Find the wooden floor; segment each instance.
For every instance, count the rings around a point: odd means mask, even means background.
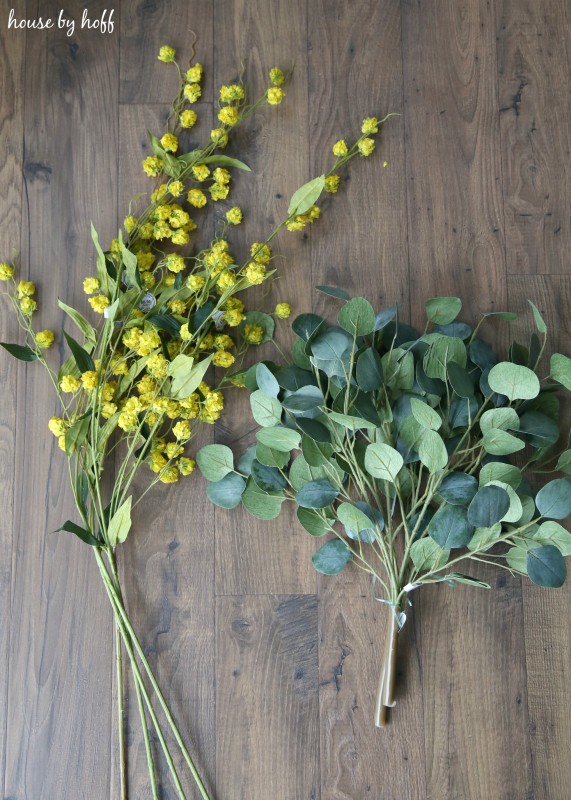
[[[265,304],[289,299],[297,310],[333,308],[311,289],[316,284],[335,284],[387,304],[397,302],[417,321],[427,296],[461,294],[467,321],[487,309],[525,310],[527,297],[534,299],[551,325],[553,347],[570,353],[571,251],[571,9],[565,0],[166,0],[94,0],[86,5],[92,20],[114,6],[115,32],[107,35],[79,29],[83,4],[68,1],[64,11],[76,20],[76,32],[7,30],[9,6],[17,18],[58,15],[62,3],[11,0],[0,11],[0,258],[12,258],[39,283],[42,327],[60,326],[56,297],[81,303],[81,281],[94,269],[88,222],[109,242],[135,193],[149,188],[139,163],[147,151],[145,129],[160,133],[174,87],[172,71],[155,60],[159,45],[169,43],[189,57],[193,30],[206,75],[201,131],[211,128],[213,87],[236,78],[241,58],[254,93],[263,87],[263,73],[275,64],[296,66],[283,106],[261,113],[240,137],[241,155],[254,170],[238,177],[235,198],[243,204],[249,222],[237,238],[240,247],[263,236],[286,212],[287,199],[297,186],[325,169],[334,140],[355,134],[364,115],[400,112],[385,128],[379,154],[352,166],[342,188],[308,236],[282,234],[275,248],[284,254],[279,280]],[[315,544],[285,511],[274,524],[213,508],[205,499],[203,480],[156,491],[143,505],[121,559],[127,598],[137,628],[216,800],[567,800],[571,797],[571,584],[551,592],[481,568],[494,591],[440,588],[419,594],[402,636],[398,703],[387,731],[373,729],[373,701],[386,616],[365,581],[354,570],[335,578],[317,578],[309,560]],[[74,514],[64,461],[45,425],[57,408],[44,374],[1,356],[0,503],[0,772],[5,800],[96,800],[118,797],[111,618],[90,551],[71,537],[46,535]],[[132,798],[151,798],[132,695],[128,753]],[[245,441],[243,395],[215,433],[220,442]],[[0,337],[14,341],[18,332],[2,307]]]

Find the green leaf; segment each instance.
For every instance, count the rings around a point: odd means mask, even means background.
[[[449,383],[456,394],[460,397],[465,398],[471,398],[474,394],[474,385],[467,371],[454,361],[447,363],[447,374]]]
[[[571,474],[571,449],[568,449],[560,454],[555,469],[559,471],[563,472],[567,474]]]
[[[0,346],[4,348],[9,354],[21,361],[31,362],[39,359],[35,352],[28,347],[15,344],[0,342]]]
[[[423,359],[423,368],[428,378],[447,380],[448,372],[448,364],[453,361],[462,367],[466,366],[467,358],[466,347],[462,340],[456,337],[451,337],[439,334],[432,334],[435,338],[431,340],[430,346]]]
[[[478,490],[478,480],[472,475],[459,472],[452,472],[444,478],[438,489],[438,494],[449,503],[453,505],[466,505],[470,503]]]
[[[269,520],[274,519],[280,514],[282,503],[285,499],[284,495],[268,494],[261,489],[251,477],[242,496],[242,502],[244,506],[254,517],[264,520]]]
[[[511,547],[505,555],[505,559],[508,565],[515,571],[524,575],[527,575],[527,550],[520,547]]]
[[[105,295],[110,296],[112,288],[112,283],[107,271],[105,256],[99,242],[98,235],[92,223],[91,224],[91,237],[97,253],[97,276],[100,286],[100,291]]]
[[[305,530],[311,535],[315,537],[323,536],[331,530],[335,520],[321,515],[317,510],[298,507],[297,512],[297,516],[298,520]]]
[[[357,360],[356,367],[356,378],[358,386],[362,391],[371,392],[380,389],[383,383],[383,374],[381,357],[374,348],[368,348],[360,354]]]
[[[287,481],[277,468],[267,466],[254,459],[251,470],[251,477],[259,488],[264,492],[271,494],[282,493],[287,485]]]
[[[91,420],[91,412],[89,411],[76,420],[65,433],[65,452],[69,455],[76,451],[83,443],[86,439],[90,428]]]
[[[322,391],[316,386],[309,385],[296,390],[283,400],[283,407],[294,414],[302,414],[319,408],[325,402]]]
[[[126,540],[131,527],[131,510],[132,498],[130,495],[116,511],[110,519],[107,530],[107,540],[112,547],[122,543]]]
[[[299,338],[306,342],[312,337],[314,333],[324,325],[324,320],[320,317],[311,313],[304,313],[295,318],[292,324],[292,330]]]
[[[246,483],[243,477],[232,472],[217,482],[209,483],[207,487],[207,495],[213,504],[226,509],[230,509],[236,507],[240,502],[246,486]]]
[[[380,443],[374,443],[368,445],[365,452],[365,468],[370,475],[375,478],[395,483],[398,474],[404,464],[404,460],[400,453],[395,449],[386,444]]]
[[[350,415],[346,415],[338,412],[328,411],[327,416],[336,423],[349,430],[355,430],[364,429],[372,427],[371,423],[363,418]]]
[[[486,312],[481,315],[486,318],[489,317],[496,317],[496,318],[508,321],[513,321],[517,320],[517,314],[513,312],[497,311],[492,312]]]
[[[454,321],[458,315],[462,307],[462,302],[460,298],[456,297],[438,297],[428,300],[425,304],[426,313],[429,320],[434,323],[441,325],[446,325]]]
[[[519,432],[531,446],[538,449],[547,448],[556,443],[560,434],[558,425],[553,419],[540,412],[531,410],[525,412],[520,419],[520,428]]]
[[[543,523],[536,528],[533,532],[529,534],[529,538],[538,544],[545,545],[550,544],[556,546],[563,556],[571,556],[571,533],[558,523],[550,520]]]
[[[510,498],[507,491],[499,486],[489,485],[481,488],[476,494],[471,502],[467,512],[469,522],[475,527],[491,527],[496,523],[501,521],[509,511],[510,505]]]
[[[345,379],[349,371],[350,359],[353,346],[353,340],[344,330],[333,328],[319,334],[311,342],[311,351],[316,361],[316,365],[326,373],[329,377],[338,376]]]
[[[353,558],[353,553],[343,540],[335,539],[328,542],[315,553],[312,557],[312,563],[317,572],[328,575],[334,575],[340,573]]]
[[[196,456],[196,462],[203,476],[209,481],[216,482],[221,480],[234,469],[234,460],[232,450],[225,445],[217,444],[211,444],[205,446],[199,450]]]
[[[441,437],[436,431],[430,430],[425,430],[422,435],[418,449],[418,453],[420,460],[432,475],[433,474],[443,469],[448,465],[448,453],[444,442]]]
[[[497,486],[507,492],[510,501],[510,505],[508,510],[501,520],[503,522],[514,524],[520,522],[523,512],[523,506],[521,500],[514,490],[509,484],[498,481],[494,481],[487,484],[490,486]]]
[[[269,397],[277,398],[280,390],[280,386],[276,378],[264,363],[259,363],[256,367],[255,372],[256,382],[259,390]]]
[[[253,462],[256,457],[257,446],[253,444],[245,450],[238,462],[237,471],[243,475],[249,476],[251,473],[251,467]]]
[[[91,345],[95,345],[96,339],[96,331],[86,318],[75,309],[58,299],[58,307],[63,310],[78,327],[82,332],[87,340]]]
[[[483,486],[495,480],[501,481],[510,485],[513,489],[517,490],[522,480],[522,473],[516,466],[499,462],[490,462],[481,467],[479,478],[479,485]]]
[[[394,319],[398,312],[398,305],[392,305],[394,306],[382,310],[376,315],[374,331],[376,332],[384,328]]]
[[[282,468],[286,466],[290,459],[290,455],[289,451],[285,452],[273,449],[258,442],[254,447],[255,449],[255,458],[262,464],[272,467]]]
[[[451,572],[442,577],[442,581],[453,587],[457,583],[480,588],[491,589],[491,585],[487,582],[476,579],[470,576]]]
[[[276,397],[269,396],[265,394],[261,390],[257,390],[250,395],[250,405],[253,417],[257,423],[263,427],[273,427],[281,423],[282,405]]]
[[[374,540],[374,524],[370,518],[361,510],[351,503],[342,502],[336,510],[338,519],[344,526],[347,534],[352,538],[360,538],[359,535],[363,532],[371,532],[372,536],[365,537],[367,541]]]
[[[153,313],[147,316],[147,321],[159,330],[163,330],[178,339],[180,332],[181,324],[175,317],[170,314],[162,313]]]
[[[299,506],[306,508],[317,509],[324,508],[330,505],[336,498],[339,492],[338,489],[333,486],[326,480],[311,481],[300,488],[295,495],[295,499]]]
[[[518,364],[507,362],[500,362],[491,368],[487,378],[489,386],[493,392],[507,396],[510,401],[522,399],[533,399],[539,394],[540,388],[539,380],[537,376],[533,371],[526,367]]]
[[[54,533],[64,531],[73,533],[86,544],[95,547],[100,547],[103,543],[87,530],[70,521],[66,521],[61,527],[53,532]]]
[[[469,521],[466,510],[462,507],[449,505],[444,505],[439,508],[430,521],[427,529],[430,537],[441,547],[446,550],[454,548],[460,548],[466,546],[470,541],[474,532],[474,525]]]
[[[525,443],[521,440],[504,430],[494,428],[486,432],[483,437],[482,442],[484,448],[489,455],[500,456],[511,454],[525,448]]]
[[[95,364],[90,354],[72,337],[64,330],[64,336],[75,360],[77,367],[81,373],[88,371],[95,371]]]
[[[301,417],[296,419],[296,424],[305,436],[310,438],[315,442],[321,444],[329,444],[331,441],[331,436],[327,428],[321,423],[313,419]]]
[[[363,298],[358,297],[350,300],[341,308],[338,314],[338,322],[341,327],[353,336],[364,336],[373,333],[375,324],[375,313],[373,308],[369,302]]]
[[[498,429],[506,431],[509,429],[517,431],[520,426],[520,419],[514,408],[509,407],[491,409],[483,413],[480,419],[480,428],[483,434],[493,429]]]
[[[335,448],[330,444],[330,440],[324,442],[313,439],[310,435],[306,434],[302,436],[301,447],[303,455],[310,467],[319,467],[330,462],[330,458]],[[327,432],[326,426],[321,426]],[[320,423],[315,424],[320,425]]]
[[[140,287],[140,279],[138,273],[137,260],[137,256],[128,249],[120,239],[122,259],[128,281],[131,288]]]
[[[571,482],[566,478],[558,478],[548,483],[540,489],[536,496],[535,501],[538,510],[542,516],[554,519],[565,519],[571,512]]]
[[[545,545],[537,549],[529,550],[527,554],[527,573],[532,581],[540,586],[551,588],[558,588],[562,586],[565,581],[567,572],[565,563],[563,557],[558,549],[552,545]]]
[[[411,547],[410,552],[411,558],[417,570],[427,573],[441,568],[445,566],[450,555],[450,550],[444,549],[438,545],[436,541],[429,537],[425,537],[414,542]]]
[[[350,299],[350,295],[344,290],[339,288],[320,285],[322,286],[316,286],[316,289],[320,292],[329,296],[346,301]]]
[[[485,552],[495,545],[502,532],[502,526],[499,522],[490,527],[477,527],[468,545],[468,550]]]
[[[547,327],[537,307],[532,301],[528,299],[528,302],[532,309],[533,314],[536,327],[539,333],[546,334],[547,332]]]
[[[315,204],[325,187],[325,175],[321,175],[298,188],[293,194],[288,207],[288,215],[296,214],[300,215],[304,214]]]
[[[212,358],[212,354],[200,361],[195,365],[192,357],[182,354],[178,354],[168,366],[167,373],[172,379],[171,394],[174,399],[181,400],[187,398],[197,389],[210,365]]]
[[[566,389],[571,391],[571,359],[564,355],[556,353],[551,356],[550,365],[550,377],[565,387]]]
[[[289,452],[294,449],[299,447],[301,436],[299,432],[282,426],[264,428],[256,433],[256,438],[260,443],[272,449],[284,452]]]
[[[424,428],[436,431],[442,426],[442,420],[439,414],[427,404],[418,399],[413,397],[410,401],[412,414],[419,424]]]
[[[215,164],[218,166],[234,168],[246,171],[251,171],[251,168],[241,160],[220,154],[216,154],[214,155],[200,158],[200,163],[205,164]]]
[[[239,331],[243,334],[246,325],[255,325],[262,328],[263,332],[263,336],[259,344],[263,344],[272,340],[275,329],[275,322],[272,316],[265,313],[256,311],[250,311],[246,313],[245,320],[240,324]]]

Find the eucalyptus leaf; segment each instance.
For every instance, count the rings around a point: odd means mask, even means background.
[[[567,478],[557,478],[544,485],[537,494],[535,500],[537,508],[542,516],[553,519],[565,519],[571,512],[571,481]]]
[[[515,409],[510,407],[491,409],[483,413],[480,419],[480,428],[483,434],[493,429],[498,429],[506,431],[511,429],[517,431],[520,427],[520,419]]]
[[[312,557],[312,563],[317,572],[327,575],[335,575],[342,571],[345,567],[353,558],[353,553],[343,540],[335,539],[328,542],[319,549]]]
[[[533,314],[535,323],[538,331],[543,334],[547,334],[547,327],[543,319],[539,310],[536,306],[532,301],[528,299],[528,302],[532,309]]]
[[[297,336],[305,342],[307,342],[315,332],[324,326],[324,322],[322,318],[314,314],[308,313],[299,315],[295,318],[292,324],[292,329]]]
[[[249,477],[246,487],[241,496],[241,499],[244,506],[253,516],[259,519],[266,520],[275,519],[280,513],[285,496],[276,494],[269,494],[259,487],[253,479]]]
[[[513,489],[517,490],[522,480],[522,474],[520,469],[513,465],[495,461],[491,461],[483,465],[479,474],[479,485],[483,486],[495,480],[501,481],[510,485]]]
[[[301,438],[300,433],[291,429],[280,426],[276,426],[261,429],[257,432],[256,437],[260,443],[272,449],[284,452],[289,452],[299,446]]]
[[[508,362],[501,362],[492,367],[487,377],[488,383],[493,392],[507,396],[510,401],[524,399],[533,399],[539,394],[540,388],[539,380],[536,374],[527,367]]]
[[[339,288],[321,285],[322,286],[316,286],[316,289],[320,292],[326,295],[345,301],[350,300],[350,295],[344,290]]]
[[[478,490],[478,480],[472,475],[460,472],[451,472],[442,481],[438,489],[438,494],[449,503],[453,505],[468,505],[472,500]]]
[[[414,417],[422,427],[437,432],[442,425],[442,420],[439,414],[427,404],[413,397],[411,400],[411,410]]]
[[[199,450],[196,456],[196,462],[203,476],[209,481],[217,482],[221,480],[234,469],[234,460],[232,450],[225,445],[219,444],[211,444],[205,446]]]
[[[525,448],[525,443],[521,440],[504,430],[494,428],[486,432],[483,437],[482,442],[484,448],[489,455],[500,456],[511,454]]]
[[[470,542],[475,528],[474,524],[469,520],[466,509],[459,506],[445,505],[439,508],[430,521],[427,528],[429,536],[441,547],[446,550],[464,547]]]
[[[271,467],[283,468],[289,463],[291,453],[273,449],[259,442],[254,447],[255,458],[262,464]]]
[[[439,297],[428,300],[425,304],[425,308],[428,319],[435,324],[446,325],[454,321],[462,308],[462,302],[460,298],[456,297]]]
[[[397,450],[386,444],[378,443],[374,443],[367,446],[365,454],[365,467],[367,471],[371,476],[380,480],[384,480],[395,483],[398,474],[404,464],[404,460],[402,456]]]
[[[532,549],[527,552],[527,573],[532,581],[538,585],[550,588],[558,588],[562,586],[566,578],[566,566],[563,557],[557,547],[550,545],[544,545],[536,549]]]
[[[447,362],[447,374],[448,380],[453,390],[459,397],[468,398],[473,397],[475,389],[473,382],[470,377],[469,373],[464,368],[454,361]]]
[[[418,449],[418,453],[420,460],[429,471],[432,474],[444,469],[448,463],[448,453],[444,442],[440,435],[434,430],[425,430],[422,434]]]
[[[235,473],[231,472],[219,481],[207,484],[207,494],[210,500],[216,505],[223,508],[228,509],[236,507],[240,502],[246,486],[246,482],[243,477]]]
[[[564,355],[556,353],[551,356],[550,365],[550,377],[565,387],[566,389],[571,391],[571,359]]]
[[[556,546],[564,557],[571,555],[571,533],[558,523],[554,521],[551,520],[541,523],[537,528],[529,537],[538,544],[544,545],[549,544]]]
[[[331,531],[335,520],[326,516],[323,512],[317,510],[298,507],[297,512],[297,516],[298,520],[304,529],[314,537],[320,537]]]
[[[442,548],[436,541],[429,537],[425,537],[414,542],[411,546],[410,555],[414,565],[419,572],[430,573],[431,571],[440,569],[446,565],[450,555],[450,550]]]
[[[269,397],[277,398],[280,390],[280,385],[274,375],[264,363],[259,363],[256,367],[255,373],[258,389],[264,394]]]
[[[374,332],[375,322],[375,313],[370,303],[363,298],[358,297],[350,300],[343,305],[338,314],[338,321],[340,326],[354,336],[365,336]]]
[[[251,469],[251,477],[258,487],[264,492],[271,494],[275,494],[282,493],[287,485],[286,479],[278,468],[265,465],[254,459]]]
[[[571,475],[571,449],[563,451],[559,456],[556,466],[556,470]]]
[[[306,386],[295,391],[283,400],[283,407],[294,414],[302,414],[312,410],[317,409],[324,403],[324,399],[322,391],[317,386]]]
[[[324,508],[330,505],[336,498],[339,490],[326,480],[318,480],[316,481],[311,481],[300,488],[295,495],[295,499],[299,506],[306,508],[317,509]]]
[[[501,521],[509,511],[510,505],[510,498],[506,490],[496,485],[490,485],[480,488],[472,500],[468,508],[468,521],[475,527],[491,527],[496,523]]]
[[[296,420],[297,427],[308,437],[320,444],[326,444],[331,442],[331,436],[326,426],[317,420],[303,417],[298,417]]]
[[[472,537],[467,545],[470,551],[474,551],[485,552],[495,545],[501,535],[502,531],[501,523],[499,522],[490,527],[478,527],[476,528]]]
[[[356,365],[356,379],[360,389],[366,392],[371,392],[380,389],[383,384],[383,374],[381,358],[378,353],[374,348],[366,348],[358,357]]]
[[[266,395],[262,390],[257,390],[250,395],[250,404],[252,415],[257,423],[263,427],[269,428],[279,425],[281,421],[282,410],[282,406],[280,402],[276,397]]]

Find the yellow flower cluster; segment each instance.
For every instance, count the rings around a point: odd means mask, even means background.
[[[43,349],[47,349],[51,347],[55,339],[54,333],[50,330],[45,330],[39,332],[35,334],[35,340],[38,346]]]
[[[287,229],[291,231],[300,231],[308,224],[313,223],[320,215],[320,210],[318,206],[312,205],[306,214],[297,215],[287,223]]]
[[[14,271],[14,267],[6,262],[2,262],[4,263],[0,263],[0,280],[5,281],[9,280],[13,277]]]

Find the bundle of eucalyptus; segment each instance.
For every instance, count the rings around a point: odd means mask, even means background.
[[[226,231],[243,220],[239,206],[228,208],[222,228],[205,248],[195,245],[198,226],[193,217],[226,200],[230,190],[231,169],[249,169],[244,163],[221,153],[235,127],[263,105],[278,105],[284,97],[282,70],[272,68],[268,88],[254,104],[247,104],[243,82],[220,87],[218,125],[203,148],[185,152],[179,137],[198,120],[193,106],[201,96],[202,65],[196,63],[183,73],[175,59],[174,49],[162,47],[158,59],[175,65],[181,80],[166,133],[149,137],[154,153],[142,162],[147,175],[160,179],[149,204],[137,213],[131,208],[117,237],[104,252],[93,228],[92,235],[97,255],[96,275],[86,277],[83,287],[100,322],[94,325],[78,309],[60,301],[59,307],[82,333],[81,341],[63,330],[71,355],[56,372],[45,354],[56,338],[51,330],[37,330],[32,319],[37,310],[35,283],[16,279],[14,264],[0,263],[0,279],[25,337],[22,344],[1,343],[10,354],[23,361],[41,363],[53,383],[60,410],[48,423],[68,461],[71,484],[80,522],[66,521],[59,530],[70,532],[91,547],[114,613],[116,628],[117,688],[122,797],[127,797],[123,702],[123,649],[127,656],[133,675],[153,797],[158,799],[159,789],[151,732],[161,747],[178,797],[186,797],[165,732],[170,731],[202,798],[209,797],[129,619],[119,580],[116,551],[131,532],[133,507],[158,484],[171,484],[192,473],[195,465],[187,449],[201,423],[213,424],[220,416],[225,402],[222,389],[233,382],[226,371],[241,360],[247,348],[272,339],[276,317],[286,318],[291,312],[288,303],[278,303],[273,315],[246,310],[239,292],[264,282],[272,273],[270,242],[281,229],[299,230],[320,216],[316,202],[322,191],[337,192],[340,168],[356,155],[370,155],[379,123],[371,117],[352,147],[345,146],[328,172],[295,191],[285,218],[263,242],[254,242],[242,265],[231,253]],[[220,368],[215,386],[208,378],[210,366]],[[146,479],[144,489],[137,491],[135,480],[142,472]]]
[[[399,320],[397,306],[376,313],[366,298],[353,298],[340,289],[317,287],[344,302],[335,327],[311,312],[294,319],[293,363],[284,367],[264,360],[242,374],[242,381],[249,390],[252,415],[260,427],[255,441],[235,466],[231,448],[217,444],[204,447],[197,455],[197,464],[208,481],[209,499],[226,509],[241,504],[256,517],[270,520],[279,515],[283,502],[295,502],[299,522],[314,538],[334,534],[312,555],[314,568],[325,575],[336,575],[351,562],[371,575],[375,599],[386,603],[390,619],[374,717],[376,726],[386,725],[387,709],[394,705],[397,640],[413,590],[432,583],[490,588],[487,583],[458,571],[480,561],[520,574],[545,587],[561,587],[567,575],[564,556],[571,555],[571,534],[558,522],[571,514],[571,450],[560,447],[559,390],[571,390],[571,360],[563,354],[551,355],[549,375],[541,380],[538,373],[546,345],[547,328],[537,307],[531,303],[536,328],[528,348],[514,341],[504,360],[478,334],[484,318],[516,319],[510,312],[486,313],[474,328],[456,319],[463,305],[458,297],[438,297],[426,302],[427,325],[422,334]],[[518,453],[517,465],[509,458]]]

